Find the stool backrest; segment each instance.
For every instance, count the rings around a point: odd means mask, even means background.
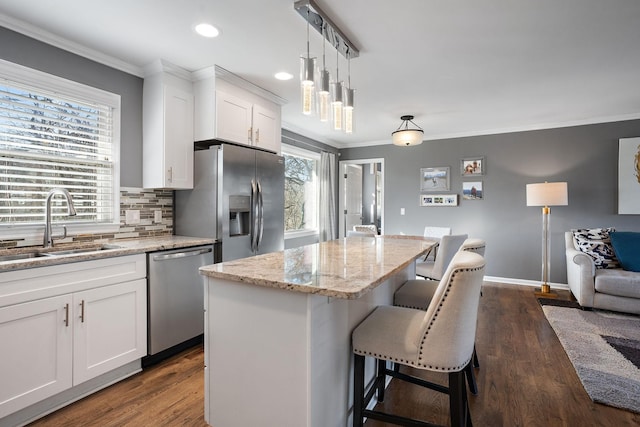
[[[454,256],[459,251],[464,241],[468,238],[467,234],[463,234],[459,235],[444,235],[442,237],[437,250],[437,254],[430,277],[436,279],[440,279],[449,265]]]
[[[486,243],[483,239],[475,238],[469,238],[464,241],[460,250],[464,251],[468,251],[480,254],[480,255],[484,256],[486,247]]]
[[[360,232],[364,232],[369,233],[373,235],[377,235],[377,227],[374,225],[354,225],[353,227],[353,231]]]
[[[449,227],[437,227],[425,226],[423,236],[426,238],[434,238],[438,239],[442,238],[442,236],[451,234],[451,228]]]
[[[368,231],[356,231],[348,230],[347,233],[346,237],[375,237],[376,235]]]
[[[423,319],[416,343],[421,350],[418,357],[417,366],[423,366],[446,372],[462,370],[470,360],[474,346],[480,292],[483,280],[485,263],[484,259],[481,255],[466,251],[458,251],[453,258],[438,286]]]

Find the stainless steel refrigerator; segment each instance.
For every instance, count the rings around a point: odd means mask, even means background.
[[[176,234],[188,236],[209,237],[218,239],[222,245],[222,262],[280,250],[284,250],[284,159],[276,154],[251,148],[228,144],[211,145],[206,149],[200,149],[198,142],[194,156],[194,190],[176,190],[175,195],[175,222]]]

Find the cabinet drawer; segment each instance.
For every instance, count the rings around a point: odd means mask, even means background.
[[[0,273],[0,307],[63,294],[139,279],[146,277],[146,254],[136,254],[127,256],[106,258],[21,270],[4,272]]]

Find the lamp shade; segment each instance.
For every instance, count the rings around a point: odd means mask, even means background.
[[[546,182],[544,183],[535,183],[526,185],[526,198],[527,206],[563,206],[568,205],[568,187],[566,182]]]
[[[401,118],[402,122],[398,129],[392,133],[392,141],[394,145],[401,146],[405,146],[418,145],[422,143],[424,134],[423,130],[415,124],[412,120],[415,117],[411,115],[403,115]],[[415,126],[415,128],[409,128],[409,123]]]

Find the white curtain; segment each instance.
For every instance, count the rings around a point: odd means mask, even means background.
[[[319,168],[320,192],[319,196],[320,210],[319,240],[322,241],[332,240],[337,238],[336,210],[336,200],[335,187],[336,183],[335,160],[335,153],[321,152],[321,156]]]

